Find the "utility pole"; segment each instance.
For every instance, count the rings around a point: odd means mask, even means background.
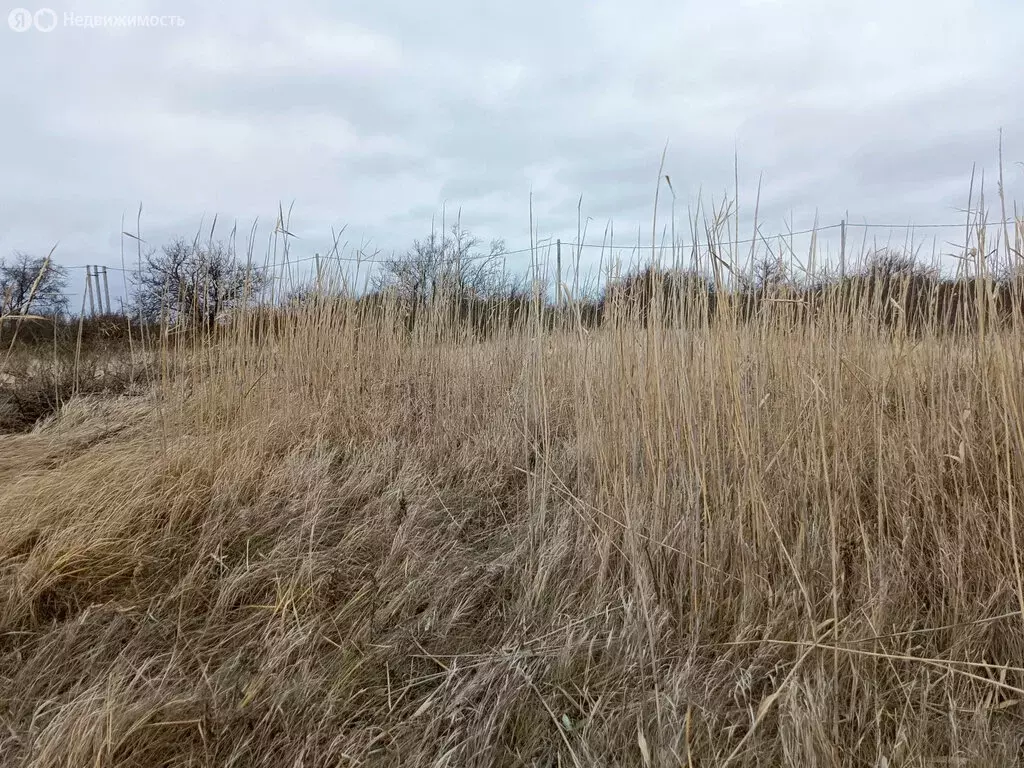
[[[94,291],[92,281],[93,276],[92,269],[92,265],[86,265],[86,293],[88,297],[90,309],[90,315],[93,316],[96,314],[95,299]]]
[[[109,287],[107,266],[103,266],[102,270],[103,278],[103,283],[105,299],[106,314],[111,315],[111,309]]]

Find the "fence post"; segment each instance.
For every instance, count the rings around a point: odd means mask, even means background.
[[[844,218],[841,222],[841,239],[840,262],[840,279],[844,281],[846,274],[846,239],[847,235],[846,226],[846,219]]]
[[[562,306],[562,265],[561,240],[558,238],[556,249],[556,305],[559,310]]]

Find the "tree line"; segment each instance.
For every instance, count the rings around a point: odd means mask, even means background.
[[[129,294],[121,312],[146,322],[175,322],[187,318],[210,324],[228,310],[264,299],[268,281],[260,268],[241,262],[222,240],[203,243],[178,237],[159,249],[151,249],[142,254],[138,265],[129,271]],[[417,241],[404,253],[383,261],[380,272],[374,278],[371,291],[393,291],[417,307],[445,295],[481,296],[514,289],[522,282],[506,274],[501,260],[505,250],[503,241],[493,241],[486,252],[480,252],[481,241],[459,225]],[[11,258],[0,257],[0,314],[8,316],[68,316],[71,312],[68,269],[47,258],[15,252]],[[284,298],[285,302],[301,302],[316,290],[315,284],[294,289]]]
[[[656,314],[660,323],[712,323],[728,305],[739,318],[748,321],[770,314],[806,322],[827,305],[875,315],[881,323],[912,328],[938,324],[949,327],[977,322],[979,313],[1002,317],[1021,313],[1021,276],[1009,268],[982,278],[943,278],[936,269],[923,266],[911,252],[883,249],[869,254],[853,275],[819,274],[812,279],[796,277],[778,258],[762,258],[723,281],[720,268],[664,268],[649,266],[627,272],[586,296],[574,296],[570,306],[577,323],[590,327],[620,317],[647,323]],[[428,314],[436,321],[439,308],[455,323],[468,323],[481,331],[500,314],[505,322],[516,323],[538,311],[550,321],[566,308],[550,305],[546,285],[540,288],[506,269],[504,241],[485,243],[457,223],[448,229],[414,241],[405,252],[383,260],[359,300],[372,303],[389,300],[399,307],[410,330]],[[223,242],[201,243],[178,237],[161,248],[146,251],[129,275],[129,293],[122,315],[144,324],[214,326],[231,310],[247,305],[267,304],[268,281],[261,270],[239,260]],[[69,317],[68,271],[48,258],[18,253],[0,261],[0,316]],[[273,300],[270,305],[293,306],[338,295],[344,288],[333,283],[326,287],[316,279]]]

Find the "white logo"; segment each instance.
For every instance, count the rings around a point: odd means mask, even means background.
[[[32,28],[33,22],[33,15],[31,11],[23,8],[16,8],[9,13],[8,20],[9,27],[16,32],[22,32],[27,31]]]
[[[46,8],[42,8],[35,13],[33,17],[35,27],[42,32],[48,32],[53,30],[57,25],[58,20],[57,15],[52,9]]]

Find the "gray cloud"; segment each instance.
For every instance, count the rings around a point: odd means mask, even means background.
[[[1024,199],[1024,109],[1024,58],[1016,31],[1024,27],[1024,7],[1011,0],[933,0],[925,10],[916,0],[875,0],[843,5],[802,0],[669,3],[658,0],[510,4],[461,0],[432,5],[401,0],[331,4],[322,0],[258,7],[238,2],[119,3],[99,0],[53,10],[78,14],[176,14],[182,27],[56,29],[49,33],[0,30],[0,67],[18,74],[0,83],[6,118],[0,125],[4,185],[0,190],[0,253],[47,250],[57,241],[62,262],[120,264],[121,217],[144,203],[143,234],[153,243],[192,232],[215,215],[245,231],[259,216],[262,249],[280,204],[294,203],[295,255],[329,248],[332,230],[348,225],[348,242],[389,251],[425,234],[444,208],[484,238],[503,237],[513,249],[530,243],[530,207],[540,236],[575,238],[580,195],[592,240],[613,220],[617,238],[649,237],[658,169],[665,144],[680,230],[699,197],[731,193],[738,157],[743,230],[748,230],[761,178],[760,220],[766,232],[837,220],[849,210],[851,220],[925,223],[960,216],[974,164],[995,180],[999,128],[1004,132],[1008,194]],[[666,224],[673,196],[662,185],[659,215]]]

